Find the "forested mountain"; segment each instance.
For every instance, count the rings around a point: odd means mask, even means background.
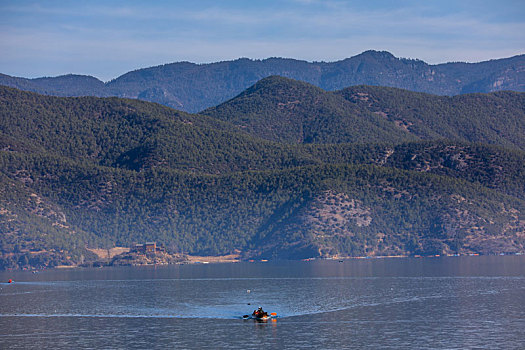
[[[27,91],[37,92],[41,94],[60,96],[99,96],[97,97],[110,96],[104,91],[106,90],[105,83],[94,77],[90,76],[71,74],[54,77],[46,77],[30,79],[25,78],[13,77],[4,74],[0,74],[0,85],[8,86]]]
[[[356,104],[348,101],[343,96],[325,91],[310,84],[276,76],[273,76],[260,81],[233,99],[213,108],[203,111],[203,114],[232,123],[252,134],[269,140],[292,143],[331,143],[356,142],[360,143],[381,141],[390,142],[399,142],[417,139],[382,116],[370,112]]]
[[[277,75],[307,82],[326,90],[338,90],[354,85],[367,85],[396,87],[404,89],[441,95],[453,95],[477,92],[489,92],[505,90],[525,91],[525,55],[477,63],[450,63],[431,65],[419,60],[397,58],[388,52],[366,51],[356,56],[335,62],[309,62],[291,59],[275,58],[260,60],[241,59],[207,64],[197,64],[186,62],[174,63],[131,71],[105,84],[94,77],[75,75],[69,75],[50,78],[24,79],[0,74],[0,84],[39,93],[61,96],[113,96],[140,99],[159,103],[189,112],[197,112],[225,101],[237,95],[261,79],[273,75]]]
[[[136,100],[86,97],[68,99],[34,94],[9,88],[0,87],[0,147],[7,150],[51,153],[76,160],[91,161],[95,164],[137,170],[161,166],[192,171],[216,173],[262,168],[281,168],[287,164],[298,166],[313,163],[305,155],[296,155],[285,145],[280,145],[254,138],[242,132],[230,124],[205,116],[188,114],[159,105]]]
[[[396,137],[383,142],[389,134],[382,131],[393,123],[380,114],[365,111],[356,127],[376,142],[372,144],[330,143],[280,143],[262,139],[245,128],[210,116],[186,114],[157,104],[128,99],[84,97],[72,98],[45,96],[3,87],[0,91],[0,264],[4,267],[43,266],[79,263],[93,258],[86,248],[119,246],[153,240],[173,250],[194,254],[222,254],[240,251],[244,257],[295,258],[366,255],[523,252],[525,244],[525,151],[462,141],[435,140],[417,141],[418,135],[394,128],[389,129]],[[350,105],[356,111],[362,111],[361,101],[352,101],[344,91],[329,93],[304,83],[296,83],[303,101],[313,97],[324,104],[335,101]],[[514,111],[524,107],[520,99],[507,99],[503,110]],[[370,114],[386,119],[379,124],[369,123]],[[380,98],[368,91],[370,102]],[[523,115],[515,117],[523,124]]]
[[[484,94],[466,94],[452,97],[431,95],[423,93],[416,93],[395,88],[388,88],[359,86],[341,90],[336,93],[368,110],[375,114],[381,115],[401,128],[420,139],[429,139],[442,138],[499,145],[511,148],[525,149],[525,139],[521,136],[525,134],[525,94],[509,91],[503,91]]]
[[[292,143],[338,143],[351,142],[355,143],[384,142],[397,143],[402,141],[442,139],[493,144],[525,150],[525,94],[514,92],[498,92],[487,94],[468,94],[451,97],[431,95],[393,88],[365,86],[356,86],[333,92],[327,92],[310,84],[280,77],[274,76],[263,79],[236,97],[202,113],[235,124],[251,134],[270,140]]]

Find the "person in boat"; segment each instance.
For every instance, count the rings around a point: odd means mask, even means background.
[[[268,316],[267,312],[263,311],[262,307],[259,307],[256,311],[255,309],[252,315],[253,316],[257,318],[261,318],[266,316],[266,317]]]

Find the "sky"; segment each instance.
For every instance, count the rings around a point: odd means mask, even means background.
[[[456,61],[476,62],[512,56],[525,53],[525,0],[476,1],[464,0],[362,0],[356,1],[334,0],[268,0],[162,1],[62,0],[58,1],[0,0],[0,73],[28,78],[59,75],[71,73],[92,75],[106,82],[132,70],[168,63],[182,61],[205,63],[228,60],[244,57],[255,59],[283,57],[314,61],[335,61],[354,56],[369,49],[389,51],[397,57],[416,58],[432,64]]]

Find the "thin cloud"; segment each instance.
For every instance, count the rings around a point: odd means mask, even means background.
[[[417,58],[433,63],[462,60],[477,61],[522,53],[525,41],[525,16],[501,15],[480,15],[479,6],[471,11],[452,11],[433,2],[401,1],[401,6],[382,7],[347,1],[290,0],[286,1],[254,1],[244,6],[235,5],[236,2],[208,2],[183,6],[168,2],[163,5],[128,1],[113,3],[94,1],[84,2],[26,3],[4,2],[0,7],[2,21],[0,25],[0,72],[28,77],[30,69],[42,69],[41,75],[76,73],[75,67],[104,79],[113,78],[124,70],[177,61],[211,62],[241,57],[262,58],[276,56],[321,61],[339,60],[369,49],[387,50],[399,56]],[[523,12],[523,5],[514,12]]]

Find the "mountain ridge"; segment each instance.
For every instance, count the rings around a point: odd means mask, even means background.
[[[525,149],[522,136],[525,132],[525,94],[517,92],[494,92],[486,94],[468,94],[453,96],[439,96],[389,87],[380,87],[363,85],[350,87],[337,91],[326,91],[308,83],[277,76],[272,76],[263,79],[234,98],[200,113],[234,124],[249,133],[269,140],[290,143],[364,143],[385,142],[396,143],[406,141],[440,139],[495,144],[511,148]]]
[[[446,63],[431,65],[420,60],[397,58],[388,52],[369,50],[355,56],[335,62],[310,62],[285,58],[271,58],[260,60],[242,59],[202,64],[187,62],[178,62],[130,71],[105,83],[91,76],[68,75],[51,78],[26,79],[0,74],[0,84],[40,93],[64,96],[82,96],[86,95],[102,97],[114,96],[128,98],[137,98],[162,104],[189,112],[197,112],[221,103],[235,96],[261,79],[273,75],[277,75],[307,82],[330,91],[361,84],[397,87],[413,91],[418,91],[441,95],[453,95],[475,92],[487,92],[504,90],[525,91],[525,55],[519,55],[507,58],[474,63]]]
[[[0,268],[71,266],[95,259],[87,248],[108,248],[155,240],[171,251],[202,255],[220,255],[240,251],[243,258],[299,258],[349,256],[524,253],[525,248],[525,151],[497,146],[447,140],[405,141],[372,144],[330,143],[297,144],[272,142],[250,134],[231,123],[207,116],[190,114],[153,103],[122,98],[52,97],[0,86]],[[324,94],[319,88],[311,87],[307,91]],[[307,83],[291,84],[300,87]]]

